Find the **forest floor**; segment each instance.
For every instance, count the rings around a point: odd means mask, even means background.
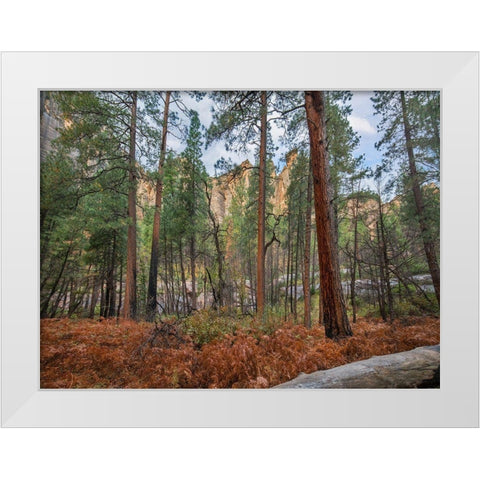
[[[336,341],[325,338],[324,328],[319,326],[310,329],[290,323],[256,323],[253,319],[247,324],[239,324],[236,318],[204,311],[196,314],[186,323],[179,325],[172,320],[157,324],[111,319],[100,321],[88,319],[41,319],[41,388],[269,388],[292,379],[302,372],[309,373],[380,355],[395,353],[440,342],[440,319],[432,317],[410,317],[387,324],[381,320],[360,318],[352,325],[354,336]]]

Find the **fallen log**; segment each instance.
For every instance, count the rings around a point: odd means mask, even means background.
[[[272,388],[337,389],[346,389],[355,388],[368,389],[391,388],[440,388],[440,345],[420,347],[410,351],[376,357],[309,374],[302,373],[297,378]]]

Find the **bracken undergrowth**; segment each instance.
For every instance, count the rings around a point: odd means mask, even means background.
[[[201,332],[193,321],[185,329],[171,321],[167,328],[160,328],[149,323],[124,320],[119,322],[114,319],[97,320],[41,319],[41,388],[268,388],[295,378],[300,372],[309,373],[376,356],[409,350],[421,346],[438,344],[440,340],[439,319],[430,317],[413,317],[389,324],[373,319],[359,319],[353,326],[354,336],[336,341],[325,338],[323,327],[318,326],[311,329],[285,322],[272,331],[253,321],[246,325],[230,320],[226,329],[215,319],[215,334],[210,335],[203,323]]]

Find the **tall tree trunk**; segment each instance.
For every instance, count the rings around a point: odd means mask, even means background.
[[[169,265],[170,271],[171,285],[172,303],[175,313],[178,319],[180,313],[179,310],[179,304],[180,298],[182,294],[181,275],[179,279],[178,271],[175,264],[173,252],[173,243],[170,239],[169,246],[169,253],[170,261]]]
[[[312,277],[311,279],[311,283],[314,287],[315,290],[316,288],[315,276],[316,266],[315,260],[316,256],[314,254],[312,257],[312,264],[311,273]],[[314,224],[312,230],[313,236],[313,242],[312,249],[315,253],[316,249],[316,231],[314,228]]]
[[[319,296],[318,303],[320,324],[324,326],[324,309],[323,305],[322,286],[322,279],[319,271],[318,277],[319,279],[319,291],[318,289]]]
[[[321,281],[320,274],[319,270],[317,275],[316,259],[318,259],[318,255],[312,255],[312,278],[311,283],[316,291],[316,279],[318,275],[318,293],[319,297],[318,300],[318,304],[320,324],[324,325],[323,324],[323,307],[321,289]],[[316,229],[315,224],[312,224],[312,228],[313,244],[312,249],[314,253],[317,249],[317,240]]]
[[[185,314],[189,312],[190,308],[190,304],[188,296],[186,281],[185,271],[183,257],[183,248],[181,238],[179,240],[179,258],[180,262],[181,284],[181,288],[183,300],[182,305],[182,312]]]
[[[104,286],[105,280],[105,274],[102,270],[102,274],[100,286],[100,315],[101,317],[105,317],[106,313],[105,312],[105,290]]]
[[[191,306],[192,310],[197,310],[196,286],[196,268],[195,259],[196,255],[195,248],[195,238],[193,233],[190,242],[190,251],[191,273],[192,281],[191,302]]]
[[[315,214],[319,255],[319,270],[322,284],[321,288],[325,333],[328,338],[337,338],[353,335],[347,316],[342,292],[338,262],[338,253],[335,248],[333,217],[329,192],[329,172],[326,148],[324,94],[320,91],[306,91],[305,96],[305,105],[309,132],[314,194]]]
[[[435,250],[435,246],[433,242],[429,237],[427,225],[425,217],[425,210],[422,192],[420,187],[413,149],[411,134],[411,127],[408,118],[407,109],[404,90],[400,93],[407,152],[413,192],[416,209],[426,257],[435,291],[438,303],[440,304],[440,270],[437,259]]]
[[[379,269],[379,273],[377,281],[377,285],[378,299],[380,311],[382,318],[386,323],[387,320],[387,314],[385,298],[385,287],[386,283],[385,278],[385,270],[383,253],[381,243],[380,223],[378,220],[376,223],[377,239],[377,252]]]
[[[297,315],[298,293],[298,276],[299,260],[299,256],[301,248],[301,225],[302,221],[301,208],[301,202],[299,202],[299,207],[297,219],[297,228],[295,244],[295,259],[294,263],[295,267],[294,278],[294,295],[293,310],[295,322],[297,321]]]
[[[218,232],[218,227],[214,234],[215,246],[217,255],[218,271],[218,275],[219,279],[218,284],[218,299],[219,305],[221,308],[225,304],[224,300],[225,282],[223,274],[223,254],[221,250],[219,237]]]
[[[248,272],[250,287],[250,304],[256,308],[256,303],[257,287],[256,282],[254,277],[252,261],[252,255],[250,242],[249,241],[248,250]]]
[[[292,216],[288,215],[287,238],[287,262],[285,282],[285,320],[287,319],[287,315],[289,302],[289,287],[290,269],[291,247],[291,217]]]
[[[187,288],[185,270],[183,256],[183,249],[181,241],[180,244],[179,252],[180,258],[180,269],[182,285],[183,306],[182,309],[184,314],[188,314],[190,312],[191,308],[190,296]]]
[[[309,161],[308,171],[306,208],[305,215],[305,235],[304,258],[303,280],[304,302],[304,326],[311,329],[311,306],[310,283],[310,260],[311,238],[311,214],[312,192],[312,182],[311,161]]]
[[[156,191],[155,206],[152,235],[152,240],[148,286],[147,293],[147,320],[152,321],[157,310],[157,283],[158,273],[159,251],[160,226],[163,189],[163,170],[166,151],[166,144],[168,128],[168,122],[169,108],[171,92],[167,91],[165,98],[165,105],[163,119],[161,148],[158,169],[158,176],[156,184]]]
[[[120,316],[122,304],[122,300],[123,280],[123,260],[120,256],[120,262],[119,283],[119,295],[118,297],[119,299],[116,313],[117,319],[117,323]]]
[[[266,91],[261,91],[261,113],[259,165],[259,182],[258,205],[258,225],[257,248],[257,287],[256,291],[257,301],[257,312],[258,318],[263,318],[265,297],[265,213],[266,191],[266,154],[267,132],[267,95]]]
[[[129,155],[129,181],[128,204],[128,213],[129,221],[127,239],[127,262],[126,281],[124,311],[124,318],[136,319],[137,315],[137,293],[136,284],[137,270],[136,237],[136,179],[135,170],[136,166],[135,161],[136,139],[137,92],[133,91],[132,95]]]
[[[114,233],[113,236],[111,256],[110,261],[109,268],[107,274],[107,296],[106,307],[107,309],[105,317],[115,317],[116,292],[115,273],[117,251],[116,253],[116,233]]]
[[[170,304],[170,297],[171,299],[170,290],[170,286],[168,281],[169,277],[169,267],[167,253],[167,242],[165,234],[163,237],[163,248],[164,270],[165,274],[163,279],[165,292],[164,293],[164,308],[166,313],[171,313]]]
[[[77,294],[76,293],[76,287],[74,279],[72,273],[72,276],[70,280],[70,284],[69,303],[67,312],[67,316],[70,317],[74,312],[76,301]]]
[[[93,280],[91,299],[90,306],[89,314],[89,318],[94,318],[95,314],[95,308],[97,304],[98,296],[98,294],[99,280],[97,275],[95,275],[92,280]]]
[[[290,243],[289,252],[290,255],[289,260],[290,269],[289,270],[289,277],[288,281],[289,291],[289,301],[290,309],[289,311],[291,315],[293,312],[293,298],[294,288],[293,284],[294,272],[294,253],[295,249],[292,222],[292,216],[290,215],[289,229],[290,233],[289,235],[290,239]]]
[[[386,240],[384,220],[382,200],[379,194],[378,200],[379,214],[379,233],[380,237],[379,240],[381,247],[381,264],[383,268],[383,275],[385,283],[385,287],[387,298],[388,320],[393,323],[393,298],[391,288],[389,268],[389,263]]]
[[[357,191],[355,202],[353,217],[354,225],[354,239],[353,254],[351,276],[351,295],[352,315],[352,319],[353,323],[356,323],[357,308],[356,303],[356,294],[355,290],[356,284],[357,256],[358,258],[358,222],[359,200],[359,191]]]

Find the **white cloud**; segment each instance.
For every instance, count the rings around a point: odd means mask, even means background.
[[[368,134],[373,135],[377,133],[376,130],[367,119],[359,117],[353,115],[349,117],[350,126],[351,125],[353,129],[359,133]]]

